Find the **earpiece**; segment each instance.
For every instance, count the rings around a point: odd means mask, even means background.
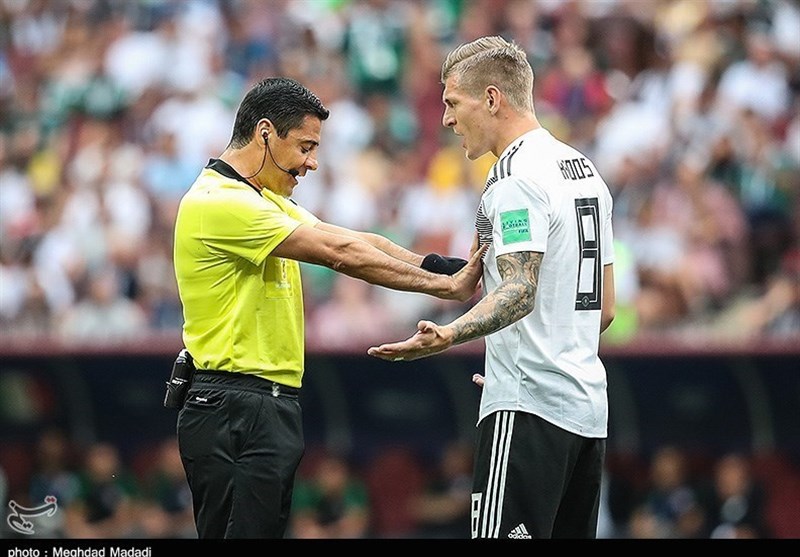
[[[265,129],[263,132],[262,130],[262,137],[266,142],[269,134],[268,133]]]

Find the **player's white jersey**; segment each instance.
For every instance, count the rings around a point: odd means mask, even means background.
[[[483,292],[493,291],[501,281],[495,258],[512,252],[531,251],[544,253],[533,312],[517,322],[486,337],[485,381],[478,420],[497,410],[517,410],[533,413],[568,431],[587,437],[607,437],[607,382],[605,369],[598,355],[601,313],[603,265],[613,263],[612,199],[608,188],[591,161],[578,151],[554,138],[547,130],[540,128],[525,134],[510,144],[491,169],[476,217],[476,227],[481,244],[491,244],[484,258]]]

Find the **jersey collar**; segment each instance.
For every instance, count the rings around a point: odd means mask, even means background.
[[[239,181],[245,184],[261,195],[260,191],[237,172],[234,168],[224,161],[220,159],[211,158],[206,166],[206,168],[210,169],[218,173],[227,178]]]

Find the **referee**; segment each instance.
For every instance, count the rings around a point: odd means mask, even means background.
[[[479,252],[469,261],[412,253],[378,235],[358,232],[324,223],[290,199],[299,178],[316,169],[322,123],[330,113],[313,93],[293,79],[271,78],[260,81],[245,95],[237,111],[231,141],[219,158],[211,159],[181,201],[175,223],[174,265],[184,317],[183,341],[196,370],[186,399],[178,412],[177,431],[181,456],[192,495],[196,526],[199,538],[280,538],[285,535],[296,471],[305,449],[298,396],[304,376],[304,314],[299,261],[322,265],[379,286],[465,301],[474,294],[483,269]]]
[[[478,422],[472,494],[472,538],[596,538],[608,416],[605,367],[598,356],[599,336],[613,320],[615,304],[613,270],[612,197],[593,163],[581,153],[553,137],[536,119],[532,101],[533,73],[523,50],[499,37],[483,37],[459,47],[449,54],[442,66],[444,112],[443,124],[462,136],[467,158],[475,159],[490,151],[498,158],[488,176],[476,217],[476,245],[488,246],[484,270],[484,298],[469,311],[446,326],[421,320],[416,335],[405,341],[368,349],[369,354],[386,359],[426,357],[467,341],[486,336],[485,376],[476,375],[475,381],[483,387]]]

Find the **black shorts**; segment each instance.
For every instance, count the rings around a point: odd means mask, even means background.
[[[241,373],[215,372],[196,372],[185,406],[179,411],[177,426],[180,452],[193,498],[195,520],[199,538],[282,538],[288,523],[295,474],[304,451],[302,418],[297,389],[281,386],[257,377]]]
[[[499,411],[488,416],[479,423],[476,445],[472,500],[471,529],[473,538],[596,538],[602,474],[605,454],[605,439],[586,438],[566,431],[533,414],[523,412]]]

